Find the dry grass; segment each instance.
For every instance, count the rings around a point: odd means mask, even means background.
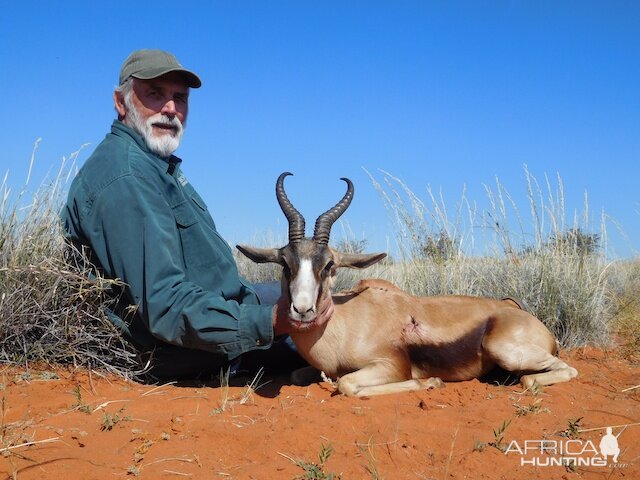
[[[632,361],[640,363],[640,298],[638,294],[640,290],[640,257],[632,260],[618,262],[616,266],[617,272],[612,286],[613,292],[612,296],[615,314],[612,320],[612,329],[617,334],[622,345],[622,352]]]
[[[637,356],[640,349],[640,305],[636,296],[640,285],[640,260],[610,262],[605,256],[606,234],[603,221],[595,228],[589,222],[588,206],[585,199],[584,211],[567,221],[564,210],[564,195],[561,179],[554,187],[547,178],[542,187],[526,169],[529,219],[525,220],[506,188],[497,180],[494,187],[486,187],[490,209],[482,213],[464,194],[452,211],[440,195],[427,188],[427,201],[422,200],[398,179],[383,172],[381,183],[371,177],[392,217],[399,251],[396,258],[362,272],[340,271],[337,289],[349,288],[362,276],[384,278],[417,295],[460,294],[516,297],[525,301],[532,312],[544,321],[566,347],[588,344],[607,345],[616,333],[624,338],[626,352]],[[58,215],[66,196],[66,186],[75,171],[76,153],[65,159],[56,175],[32,190],[30,186],[34,150],[25,185],[20,192],[10,192],[6,175],[0,187],[0,363],[28,365],[35,363],[60,364],[106,369],[127,376],[138,376],[140,368],[135,352],[122,339],[118,330],[108,319],[107,310],[119,285],[117,281],[101,278],[89,264],[83,252],[73,251],[64,241]],[[277,265],[256,265],[239,255],[239,270],[249,280],[255,282],[275,280],[280,276]],[[480,230],[491,239],[480,254],[474,232]],[[258,244],[281,247],[286,241],[271,234]],[[353,245],[362,246],[367,242],[360,240]]]
[[[30,191],[30,176],[37,146],[36,145],[25,184],[20,192],[14,193],[9,189],[6,175],[0,189],[0,362],[27,366],[34,363],[63,364],[111,370],[128,376],[137,371],[138,365],[133,351],[122,339],[118,331],[108,319],[105,310],[112,300],[109,290],[119,282],[96,276],[82,252],[74,251],[64,241],[58,214],[66,196],[64,187],[75,170],[74,165],[78,152],[63,160],[61,167],[53,179],[43,181],[34,191]]]

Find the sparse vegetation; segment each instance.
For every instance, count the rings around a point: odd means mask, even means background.
[[[218,379],[219,379],[220,393],[221,398],[218,406],[211,410],[210,415],[216,415],[226,411],[230,401],[229,396],[229,381],[230,369],[221,369]]]
[[[511,419],[504,421],[500,426],[493,430],[494,440],[486,443],[476,440],[474,446],[474,451],[482,451],[488,446],[494,447],[502,452],[506,450],[507,446],[504,442],[505,433],[507,429],[511,423]]]
[[[517,403],[514,406],[516,410],[515,412],[516,416],[525,416],[531,414],[538,414],[544,412],[548,412],[549,410],[542,406],[542,398],[538,397],[533,400],[529,405],[521,405]]]
[[[78,384],[74,388],[72,393],[76,400],[76,402],[72,405],[72,409],[80,411],[87,414],[91,414],[91,407],[84,401],[80,385]]]
[[[374,450],[373,438],[369,438],[369,440],[366,445],[364,444],[357,444],[358,449],[360,454],[366,457],[367,463],[364,467],[369,476],[372,480],[383,480],[378,468],[378,463],[375,455]]]
[[[328,460],[334,451],[333,447],[330,444],[328,445],[321,444],[320,451],[318,455],[318,463],[310,462],[300,459],[296,460],[286,455],[280,454],[289,459],[304,471],[304,475],[296,476],[294,480],[339,480],[343,477],[334,473],[329,473],[325,472],[325,465]]]
[[[583,416],[578,418],[572,418],[567,421],[567,428],[561,432],[560,431],[560,435],[571,439],[575,439],[579,438],[580,434],[581,423]]]
[[[126,421],[130,421],[132,417],[123,415],[125,408],[125,406],[114,413],[110,413],[106,411],[103,412],[103,415],[100,429],[103,431],[111,431],[115,426],[121,422]]]
[[[264,383],[260,383],[265,371],[261,368],[260,368],[253,378],[240,393],[232,398],[229,395],[229,377],[230,373],[229,369],[221,369],[219,376],[220,397],[219,405],[211,410],[210,415],[217,415],[226,411],[229,407],[237,404],[242,405],[246,404],[252,401],[253,395],[256,390],[265,385],[268,381]]]

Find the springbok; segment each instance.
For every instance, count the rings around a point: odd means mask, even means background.
[[[350,205],[354,191],[352,182],[346,178],[347,192],[335,206],[317,218],[313,238],[305,238],[305,219],[289,201],[284,189],[284,180],[290,173],[285,171],[276,181],[276,197],[289,223],[289,243],[280,249],[270,249],[236,246],[245,256],[258,263],[273,262],[283,266],[282,288],[290,303],[289,314],[293,329],[290,334],[300,353],[309,364],[331,377],[338,378],[337,387],[340,393],[352,396],[368,396],[424,389],[439,385],[443,381],[460,381],[481,377],[497,366],[521,376],[520,381],[525,388],[567,381],[577,376],[577,371],[558,358],[556,339],[540,320],[524,310],[516,300],[465,296],[414,297],[385,280],[362,280],[350,291],[332,294],[331,288],[336,271],[339,267],[365,268],[383,259],[387,254],[353,254],[337,252],[328,245],[332,225]],[[316,307],[324,295],[332,295],[335,310],[330,320],[322,325],[315,325]]]

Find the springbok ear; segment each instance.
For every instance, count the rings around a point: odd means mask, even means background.
[[[386,257],[387,253],[361,254],[356,254],[336,252],[336,266],[341,267],[355,268],[358,269],[366,268],[378,262]]]
[[[283,262],[281,253],[279,249],[271,248],[259,248],[247,246],[240,245],[236,245],[236,248],[247,257],[253,261],[257,263],[275,263],[282,264]]]

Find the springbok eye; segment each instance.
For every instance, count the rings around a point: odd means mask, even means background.
[[[282,256],[281,261],[281,267],[282,265],[284,275],[288,278],[290,277],[291,269],[288,262],[286,257],[284,256]]]
[[[288,265],[286,264],[284,264],[283,267],[283,272],[286,277],[289,278],[290,276],[291,271]]]
[[[329,261],[324,268],[324,271],[328,273],[331,272],[332,269],[334,265],[334,263],[333,261]]]

